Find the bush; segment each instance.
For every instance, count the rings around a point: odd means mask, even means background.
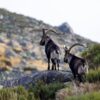
[[[64,87],[64,84],[60,83],[53,83],[47,84],[41,81],[37,82],[35,86],[31,86],[29,90],[26,90],[23,86],[19,86],[15,88],[5,88],[0,90],[0,100],[51,100],[55,99],[55,95],[56,91]]]
[[[33,92],[29,92],[28,99],[26,100],[36,100],[34,96],[34,93]]]
[[[28,96],[28,93],[26,89],[25,91],[25,88],[21,86],[18,87],[14,89],[16,90],[14,90],[17,94],[17,100],[27,100]]]
[[[84,95],[75,96],[67,97],[66,96],[65,100],[100,100],[100,92],[94,92],[92,93],[88,93]]]
[[[35,98],[38,100],[52,100],[56,97],[55,96],[56,91],[62,88],[64,88],[64,84],[62,83],[53,83],[47,84],[42,81],[38,81],[40,82],[37,82],[35,86],[33,88],[32,87],[30,91],[34,93]]]
[[[88,74],[86,76],[86,80],[90,82],[96,82],[100,81],[100,69],[96,70],[90,70]]]
[[[87,50],[82,53],[82,56],[87,59],[88,63],[90,68],[95,69],[99,67],[100,65],[100,44],[93,44],[95,45],[91,45]]]
[[[17,100],[17,93],[14,92],[13,89],[6,88],[8,89],[1,89],[0,92],[0,100]]]
[[[0,100],[35,100],[34,97],[33,97],[34,95],[31,96],[30,93],[29,94],[27,90],[25,90],[25,88],[21,86],[15,88],[5,88],[0,90]],[[31,98],[32,97],[32,98]]]

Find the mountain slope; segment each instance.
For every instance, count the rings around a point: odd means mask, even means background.
[[[47,24],[40,20],[37,20],[33,18],[28,17],[18,14],[10,12],[4,9],[0,9],[0,44],[1,42],[0,51],[0,64],[5,67],[5,66],[8,68],[16,67],[23,68],[36,68],[40,70],[48,69],[47,68],[46,57],[44,51],[44,47],[41,47],[39,44],[40,39],[41,41],[42,32],[34,31],[31,30],[36,29],[46,28],[50,29],[50,28],[54,29],[58,32],[57,34],[53,33],[50,33],[49,35],[61,48],[62,53],[61,58],[61,62],[63,62],[63,45],[71,46],[72,44],[77,43],[81,43],[87,45],[92,44],[93,42],[78,35],[73,33],[73,31],[71,27],[67,24],[66,23],[60,26],[54,27],[48,24]],[[79,48],[78,48],[75,50],[83,50]],[[66,34],[66,32],[68,33],[70,34]]]

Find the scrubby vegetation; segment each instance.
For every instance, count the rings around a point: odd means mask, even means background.
[[[82,53],[82,56],[87,59],[89,66],[89,68],[96,69],[100,66],[100,44],[95,44],[90,46],[89,46],[87,50]]]
[[[56,91],[62,88],[64,88],[65,85],[61,83],[55,83],[45,84],[44,82],[40,81],[36,83],[35,86],[32,86],[32,84],[29,90],[27,90],[23,87],[21,86],[14,88],[5,88],[0,90],[0,100],[54,100]]]
[[[55,94],[57,91],[58,90],[62,88],[64,88],[65,85],[61,83],[56,82],[56,83],[45,84],[43,81],[39,81],[35,86],[36,87],[31,88],[31,90],[28,90],[32,92],[33,92],[36,99],[39,100],[53,100],[55,98]]]
[[[66,99],[64,100],[100,100],[100,44],[96,44],[89,46],[87,50],[82,53],[82,55],[85,59],[86,58],[87,61],[89,66],[89,72],[86,76],[86,81],[82,86],[78,87],[76,87],[72,85],[71,88],[67,88],[66,94],[64,98]]]
[[[27,100],[28,98],[28,94],[29,96],[28,91],[26,91],[24,87],[20,86],[16,88],[5,88],[0,90],[0,100]]]
[[[41,81],[40,81],[33,85],[30,85],[29,89],[27,91],[24,87],[20,86],[15,88],[5,88],[0,90],[0,100],[55,100],[57,93],[57,91],[63,88],[64,89],[66,90],[62,93],[64,98],[63,100],[99,100],[100,98],[99,93],[100,95],[100,67],[99,69],[100,63],[99,61],[100,59],[98,55],[100,54],[99,47],[100,45],[97,44],[97,45],[90,46],[89,49],[84,52],[83,53],[82,55],[87,59],[90,67],[89,73],[86,76],[86,81],[83,86],[77,87],[76,85],[76,87],[70,82],[71,83],[66,85],[68,86],[66,86],[62,83],[55,82],[55,83],[46,84],[45,82]],[[28,70],[27,68],[26,70]],[[97,67],[94,67],[95,66]]]
[[[91,83],[98,82],[100,81],[100,68],[96,70],[90,70],[88,74],[86,76],[86,80],[89,82],[93,82]]]
[[[100,92],[94,92],[92,93],[88,93],[84,95],[80,95],[76,96],[66,97],[65,100],[100,100]]]
[[[61,27],[54,27],[46,24],[41,21],[20,15],[19,15],[15,13],[9,13],[11,12],[4,10],[6,9],[0,9],[1,18],[0,33],[0,68],[8,72],[0,76],[0,77],[4,76],[0,79],[2,80],[6,80],[7,78],[12,80],[14,79],[18,79],[22,77],[18,72],[14,71],[10,74],[9,74],[8,70],[12,70],[15,67],[19,67],[17,68],[23,67],[24,71],[37,70],[43,70],[47,69],[47,63],[44,62],[43,58],[45,58],[41,48],[39,47],[38,47],[41,35],[40,32],[30,31],[36,28],[41,28],[41,26],[43,26],[49,29],[53,28],[58,31]],[[96,44],[91,46],[86,50],[86,51],[82,53],[82,56],[86,58],[91,69],[96,69],[94,70],[90,70],[88,75],[86,75],[86,78],[89,83],[84,83],[84,87],[78,87],[76,92],[75,88],[76,89],[73,84],[71,85],[70,86],[71,82],[70,83],[68,87],[66,87],[68,90],[68,96],[67,94],[68,100],[100,100],[99,96],[100,92],[93,92],[96,91],[100,91],[100,84],[99,86],[100,80],[100,72],[99,68],[100,64],[100,44]],[[59,82],[47,84],[42,81],[38,81],[35,85],[31,85],[29,89],[26,89],[22,86],[7,88],[0,89],[0,100],[54,100],[57,91],[65,87],[66,86],[62,83],[57,83]],[[65,44],[69,45],[75,43],[90,44],[94,43],[91,41],[83,38],[75,34],[54,34],[53,36],[55,40],[55,41],[59,41],[60,45]],[[76,96],[72,97],[68,97],[69,96],[73,96],[73,90],[75,94],[79,94]],[[59,80],[62,80],[62,76],[61,78],[59,74]],[[70,26],[69,25],[65,24],[66,28]],[[24,82],[27,80],[20,80]],[[61,57],[63,58],[63,53]],[[26,79],[29,81],[27,77]],[[57,32],[60,33],[60,31]],[[13,80],[12,83],[14,83]],[[35,34],[30,34],[33,33]],[[92,93],[89,92],[91,91]]]

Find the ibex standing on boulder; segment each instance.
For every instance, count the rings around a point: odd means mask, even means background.
[[[85,47],[84,46],[84,45],[77,43],[73,45],[68,49],[69,48],[65,47],[65,51],[64,62],[68,63],[74,77],[75,80],[77,76],[79,78],[77,79],[81,82],[85,81],[84,80],[84,77],[87,69],[86,69],[85,65],[86,63],[85,59],[81,58],[78,57],[70,53],[71,49],[75,46],[77,45]]]
[[[51,31],[52,32],[53,32],[57,33],[53,30],[47,30],[47,32],[44,28],[42,31],[43,31],[43,35],[41,41],[40,40],[40,45],[45,46],[45,51],[48,61],[48,70],[50,70],[50,60],[52,63],[52,70],[56,70],[56,65],[58,68],[59,71],[59,64],[60,60],[59,59],[59,55],[60,49],[58,45],[54,43],[54,42],[48,35],[47,37],[47,33]]]

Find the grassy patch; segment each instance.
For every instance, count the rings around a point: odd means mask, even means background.
[[[38,81],[40,82],[36,83],[35,87],[31,88],[29,91],[34,93],[35,98],[38,100],[54,100],[55,96],[55,94],[59,89],[64,88],[65,85],[62,83],[54,83],[46,84],[42,81]]]
[[[100,92],[94,92],[92,93],[88,93],[84,95],[80,95],[76,96],[67,97],[63,100],[100,100]]]
[[[100,69],[96,70],[90,70],[88,74],[86,76],[86,80],[90,82],[96,82],[100,81]]]
[[[26,91],[24,87],[20,86],[16,88],[5,88],[0,90],[0,100],[28,100],[28,95],[29,95],[28,91]],[[30,98],[30,100],[31,100],[31,99]],[[34,100],[35,100],[35,99],[34,98]]]
[[[38,82],[34,85],[36,86],[31,86],[29,90],[26,90],[23,86],[19,86],[14,88],[6,88],[0,89],[0,100],[55,100],[55,95],[56,91],[64,87],[64,84],[60,83],[53,83],[47,84],[41,81]]]

